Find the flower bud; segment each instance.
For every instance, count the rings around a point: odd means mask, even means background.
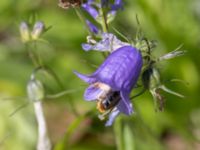
[[[44,23],[40,21],[36,22],[31,33],[31,36],[33,40],[34,40],[38,39],[40,35],[41,35],[45,28]]]
[[[38,80],[34,78],[32,79],[28,82],[27,89],[28,98],[32,101],[34,102],[37,101],[42,101],[40,100],[44,99],[45,95],[44,88],[41,82]]]
[[[29,41],[30,39],[30,34],[28,26],[26,22],[21,22],[19,29],[20,29],[20,33],[22,42],[24,42],[24,43]]]
[[[143,85],[144,85],[146,89],[153,89],[159,87],[161,85],[160,76],[160,75],[157,69],[153,68],[149,68],[145,70],[142,75],[142,79]]]

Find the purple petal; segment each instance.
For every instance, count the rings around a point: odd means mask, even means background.
[[[82,48],[86,51],[92,50],[93,48],[94,47],[90,44],[84,44],[86,43],[82,44]]]
[[[88,101],[96,100],[98,97],[103,91],[103,90],[99,88],[94,86],[95,85],[90,85],[85,91],[84,95],[84,99]]]
[[[130,45],[129,43],[123,42],[118,39],[117,38],[116,36],[110,33],[104,33],[100,36],[102,36],[102,40],[101,40],[98,42],[94,44],[84,44],[83,43],[82,48],[87,51],[91,50],[102,51],[107,51],[111,52],[121,47]]]
[[[120,91],[122,90],[127,91],[131,91],[131,90],[137,81],[138,78],[142,67],[142,57],[139,51],[135,48],[131,46],[124,46],[111,53],[104,62],[93,75],[95,75],[98,80],[103,83],[110,85],[113,90]]]
[[[84,4],[82,4],[83,9],[89,13],[95,20],[99,15],[98,11],[93,7],[90,5],[86,3]]]
[[[87,0],[87,4],[91,4],[89,5],[93,4],[94,0]]]
[[[122,8],[123,7],[123,3],[122,0],[115,0],[114,4],[111,6],[111,10],[117,10]]]
[[[121,112],[128,115],[132,114],[133,110],[132,105],[130,102],[129,95],[129,93],[121,92],[121,96],[122,98],[119,102],[117,106],[117,107],[119,110]]]
[[[108,14],[109,15],[115,16],[117,11],[117,10],[122,9],[123,9],[123,4],[122,0],[115,0],[114,4],[112,6],[111,4],[111,9]]]
[[[88,20],[86,20],[86,22],[91,32],[95,34],[98,34],[99,31],[97,27]]]
[[[86,75],[84,75],[75,71],[73,72],[82,80],[90,84],[96,82],[96,79],[94,77]]]
[[[116,109],[117,110],[112,111],[109,116],[109,118],[106,123],[105,126],[111,126],[115,120],[116,118],[120,113],[120,111]]]

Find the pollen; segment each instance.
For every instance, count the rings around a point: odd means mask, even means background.
[[[101,101],[97,101],[97,106],[96,107],[99,111],[100,113],[104,113],[106,111],[103,107],[101,103]]]

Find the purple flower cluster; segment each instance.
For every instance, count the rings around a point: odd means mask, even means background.
[[[106,25],[113,20],[116,15],[116,13],[118,10],[123,8],[123,4],[122,0],[116,0],[113,2],[110,1],[112,0],[102,0],[99,2],[98,0],[98,2],[94,0],[88,0],[88,1],[84,3],[81,5],[84,10],[92,17],[97,24],[102,24]],[[97,26],[93,24],[90,20],[86,19],[86,23],[91,33],[96,35],[102,32],[103,31],[99,30]]]
[[[101,25],[101,28],[99,28],[90,21],[86,19],[86,23],[89,29],[91,34],[87,38],[87,42],[82,44],[83,50],[88,51],[93,50],[103,52],[107,52],[108,56],[95,72],[89,75],[85,75],[77,72],[74,72],[78,77],[90,85],[85,91],[84,96],[85,101],[97,101],[97,108],[102,115],[99,115],[100,119],[104,119],[108,114],[109,116],[105,126],[111,126],[117,116],[121,113],[127,115],[131,115],[133,111],[133,107],[130,101],[130,94],[133,88],[135,87],[141,73],[142,88],[144,88],[142,91],[148,90],[152,95],[155,100],[159,101],[160,109],[161,111],[163,104],[163,97],[159,91],[160,89],[180,97],[184,96],[171,90],[167,88],[161,81],[159,77],[160,75],[156,68],[154,64],[160,61],[170,59],[184,54],[183,51],[176,50],[165,55],[155,60],[151,55],[151,50],[154,46],[153,42],[149,41],[145,38],[138,38],[142,40],[136,40],[135,44],[133,45],[127,42],[124,42],[119,39],[113,34],[108,32],[108,27],[109,21],[115,17],[117,11],[123,8],[123,4],[122,0],[98,0],[100,1],[92,0],[88,0],[87,2],[82,4],[82,8],[92,17],[94,22]],[[143,62],[145,63],[143,66]]]
[[[164,97],[161,92],[161,90],[179,97],[184,98],[184,95],[178,93],[166,87],[160,77],[160,73],[157,67],[157,63],[164,60],[168,60],[185,54],[185,51],[179,50],[180,47],[173,51],[157,58],[152,55],[152,49],[157,46],[155,41],[150,41],[138,30],[135,40],[130,41],[119,31],[115,29],[115,30],[125,41],[120,40],[116,35],[110,32],[110,24],[115,18],[118,11],[123,9],[124,5],[123,0],[88,0],[84,1],[80,0],[59,0],[59,6],[65,9],[81,7],[83,11],[76,10],[79,17],[83,20],[89,32],[86,42],[82,43],[82,49],[88,52],[92,50],[102,52],[105,59],[103,63],[91,74],[87,75],[74,71],[77,77],[89,84],[84,93],[84,99],[87,101],[91,101],[96,102],[96,107],[100,113],[98,117],[102,120],[107,118],[106,126],[111,126],[115,120],[117,116],[121,114],[130,115],[133,113],[133,106],[131,102],[132,99],[139,96],[147,90],[152,96],[156,105],[155,107],[162,111],[164,107]],[[45,28],[42,22],[35,24],[32,32],[30,32],[27,24],[23,22],[20,27],[20,31],[23,43],[31,40],[37,40]],[[40,94],[37,99],[34,94],[38,92],[37,90],[42,88],[39,82],[32,79],[28,87],[29,97],[36,99],[40,100],[43,95]],[[135,95],[130,95],[131,91],[137,86],[135,85],[140,85],[141,91]],[[83,12],[87,14],[88,18],[86,18],[79,12]]]
[[[96,19],[100,18],[102,14],[101,14],[99,10],[103,8],[104,9],[108,9],[107,15],[111,15],[109,14],[115,15],[117,10],[122,9],[123,5],[123,4],[122,0],[115,0],[114,3],[111,3],[110,0],[101,0],[101,2],[97,2],[94,0],[88,0],[87,2],[82,4],[82,8],[88,13],[95,19]]]
[[[102,29],[100,29],[90,21],[86,19],[86,23],[92,35],[87,36],[87,43],[82,43],[82,48],[86,51],[93,50],[103,52],[107,51],[110,54],[94,73],[90,75],[86,75],[76,72],[74,72],[78,77],[90,85],[85,91],[84,96],[85,101],[97,101],[97,109],[102,113],[99,117],[104,119],[104,116],[109,115],[108,121],[106,122],[106,126],[110,126],[118,115],[122,113],[126,115],[131,115],[133,111],[133,107],[130,101],[129,95],[131,91],[134,87],[139,77],[143,64],[142,56],[139,50],[128,43],[122,41],[117,38],[114,34],[106,32]],[[107,0],[96,1],[94,0],[88,0],[87,2],[82,4],[82,8],[92,17],[97,24],[101,24],[103,29],[102,21],[106,26],[110,17],[113,18],[115,17],[117,11],[123,7],[123,3],[122,0],[113,0],[115,1]]]

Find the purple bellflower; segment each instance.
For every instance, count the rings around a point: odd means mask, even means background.
[[[122,0],[115,0],[114,3],[112,3],[108,0],[101,0],[101,2],[100,3],[95,1],[96,0],[88,0],[87,2],[82,4],[82,8],[88,13],[96,20],[100,17],[101,13],[100,15],[99,9],[104,8],[108,8],[109,10],[107,15],[111,15],[109,14],[115,15],[116,11],[122,8],[123,7],[123,3]]]
[[[123,113],[127,115],[131,115],[133,111],[132,105],[129,98],[129,94],[134,87],[137,81],[140,74],[143,63],[141,54],[137,49],[131,46],[124,46],[119,48],[109,55],[103,63],[93,74],[89,75],[85,75],[75,72],[78,77],[89,84],[89,87],[85,90],[84,97],[85,101],[97,101],[97,108],[100,112],[105,114],[109,114],[109,118],[105,126],[110,126],[118,115],[121,113]]]

